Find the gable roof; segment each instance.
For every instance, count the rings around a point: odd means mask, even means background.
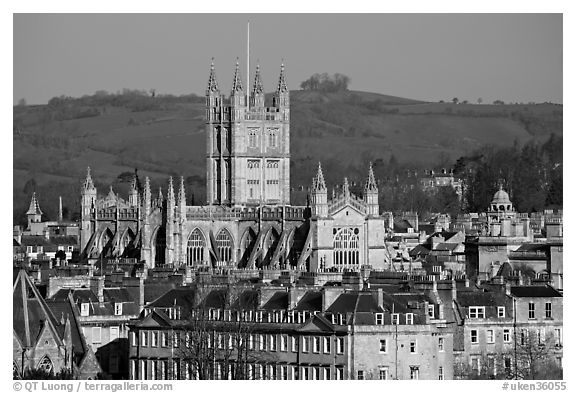
[[[171,326],[171,320],[166,317],[163,313],[153,309],[143,318],[137,320],[133,325],[139,327],[150,327],[165,326],[163,327]]]
[[[21,269],[18,274],[13,286],[13,330],[16,335],[25,348],[35,346],[41,332],[46,328],[51,330],[58,345],[62,345],[62,332],[58,329],[59,324],[25,270]]]
[[[316,332],[314,333],[322,332],[331,333],[335,331],[333,324],[324,317],[320,315],[314,315],[308,319],[304,325],[297,330],[303,332]]]

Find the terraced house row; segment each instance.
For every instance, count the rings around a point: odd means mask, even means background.
[[[288,287],[246,283],[231,286],[213,285],[199,285],[172,289],[145,307],[139,319],[130,326],[130,379],[263,379],[286,380],[375,379],[450,379],[488,373],[488,377],[510,376],[527,361],[519,352],[529,343],[529,335],[540,334],[542,345],[550,333],[554,338],[552,360],[562,362],[562,295],[550,286],[507,286],[496,283],[472,284],[465,280],[390,279],[388,283],[373,284],[370,288],[349,285],[316,287],[293,285]],[[512,350],[514,339],[518,338],[516,358]],[[541,309],[541,315],[530,314],[531,309]]]

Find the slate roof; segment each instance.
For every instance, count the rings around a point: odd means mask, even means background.
[[[394,219],[393,224],[393,228],[394,232],[407,232],[408,227],[409,228],[413,228],[409,221],[402,219]]]
[[[203,306],[207,308],[223,309],[226,306],[227,292],[225,289],[216,289],[209,292],[209,293],[203,301]]]
[[[288,310],[288,303],[289,297],[287,291],[276,291],[272,296],[264,305],[262,308],[265,310]]]
[[[376,312],[383,312],[382,308],[378,306],[377,301],[371,293],[353,292],[340,294],[327,310],[328,312],[344,314],[350,312],[367,312],[371,313]]]
[[[240,310],[256,310],[259,306],[259,295],[258,291],[254,290],[245,290],[240,293],[238,297],[231,306],[231,309]]]
[[[439,244],[438,244],[435,250],[438,251],[449,251],[453,252],[454,250],[460,246],[460,243],[441,243]]]
[[[552,287],[547,285],[543,286],[532,285],[534,286],[511,286],[511,294],[516,297],[562,297],[562,294]]]
[[[146,306],[151,308],[155,307],[159,307],[163,308],[170,307],[179,306],[191,308],[194,304],[194,300],[196,295],[196,291],[192,288],[188,287],[180,287],[171,289],[166,292],[161,296],[156,299]]]
[[[144,299],[145,303],[153,302],[162,297],[166,294],[172,290],[177,289],[185,289],[190,290],[190,288],[182,288],[178,287],[176,283],[159,282],[159,283],[153,282],[155,283],[144,282]]]
[[[50,328],[54,330],[60,340],[62,339],[62,332],[57,328],[60,324],[56,319],[37,289],[30,279],[25,270],[20,270],[13,286],[13,329],[15,333],[24,346],[29,347],[34,346],[41,332],[44,327]]]
[[[409,256],[414,257],[420,255],[428,255],[430,252],[431,245],[429,244],[419,244],[409,251]]]
[[[76,246],[78,243],[76,236],[61,236],[51,237],[47,240],[45,236],[39,235],[23,235],[21,239],[21,245],[25,247],[26,246],[42,246],[44,249],[44,251],[57,251],[59,246]]]
[[[74,313],[72,304],[67,297],[65,299],[53,300],[47,300],[46,303],[57,319],[63,324],[66,319],[69,318],[72,324],[78,325],[77,319]],[[80,332],[81,329],[77,325],[77,328],[71,329],[71,334],[74,353],[80,355],[84,353],[87,349],[87,345]]]
[[[322,311],[322,293],[318,291],[307,291],[298,303],[295,308],[296,311]]]
[[[465,307],[474,306],[484,306],[499,305],[503,305],[507,302],[507,298],[505,294],[501,292],[487,292],[480,290],[464,291],[458,290],[457,295],[457,303],[461,306]]]

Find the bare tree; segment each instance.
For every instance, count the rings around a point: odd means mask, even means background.
[[[257,333],[257,326],[258,312],[255,307],[246,307],[232,308],[228,301],[227,293],[222,291],[213,291],[222,297],[221,302],[222,306],[217,308],[208,307],[202,304],[192,310],[189,316],[173,334],[173,346],[177,349],[176,353],[183,362],[186,375],[191,378],[204,380],[223,379],[241,380],[250,379],[264,379],[265,375],[256,373],[256,365],[274,362],[274,357],[267,352],[259,350],[266,347],[266,335]]]
[[[543,329],[534,330],[532,329],[521,329],[516,332],[514,346],[510,351],[508,356],[513,359],[513,377],[516,379],[555,379],[562,378],[562,371],[555,359],[555,341],[552,333],[546,334]]]

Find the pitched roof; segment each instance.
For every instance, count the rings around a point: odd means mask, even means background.
[[[516,297],[562,297],[562,294],[552,287],[547,285],[545,286],[531,285],[533,286],[515,286],[511,287],[511,294]]]
[[[288,303],[289,297],[287,291],[276,291],[272,296],[264,305],[262,308],[266,310],[279,310],[284,309],[284,310],[288,309]]]
[[[459,243],[439,243],[435,249],[437,251],[452,251],[452,252],[456,249],[462,244]]]
[[[318,291],[314,291],[310,290],[312,291],[307,291],[298,303],[295,308],[296,311],[322,311],[322,293]]]
[[[222,309],[226,306],[227,292],[225,289],[216,289],[210,291],[203,301],[203,307],[212,308]]]
[[[360,312],[383,312],[382,308],[378,306],[377,302],[372,293],[354,292],[350,292],[346,293],[342,293],[332,304],[327,311],[334,313],[340,313],[344,314],[349,312],[353,313]]]
[[[171,289],[155,300],[150,303],[147,307],[153,308],[156,307],[175,307],[173,306],[192,307],[194,304],[194,300],[196,295],[196,291],[190,287],[180,287]]]
[[[51,329],[58,344],[61,345],[63,336],[58,322],[28,275],[25,270],[21,269],[18,274],[13,286],[13,330],[22,344],[26,347],[34,346],[44,328]]]
[[[259,308],[259,296],[258,291],[249,289],[251,290],[245,290],[240,293],[238,297],[231,306],[232,309],[243,310],[253,310]]]

